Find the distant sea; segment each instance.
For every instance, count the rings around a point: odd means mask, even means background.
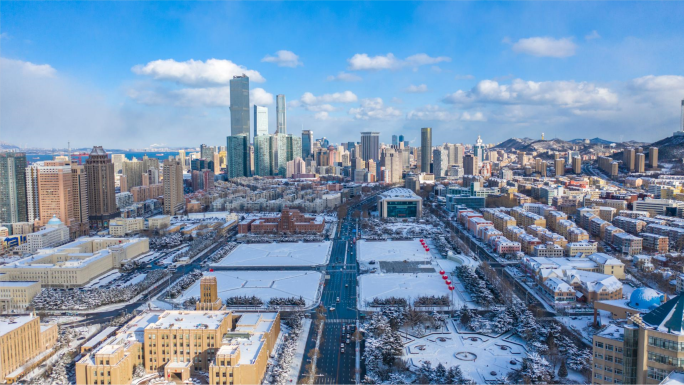
[[[176,156],[179,154],[176,150],[175,152],[115,152],[118,154],[124,154],[128,160],[132,160],[134,157],[140,161],[146,154],[150,158],[156,158],[161,160],[168,159],[169,156]],[[65,155],[62,153],[58,153],[56,154],[27,154],[27,162],[32,163],[42,161],[51,160],[57,155]],[[84,155],[81,159],[83,163],[85,162],[88,157]],[[111,157],[112,153],[109,153]]]

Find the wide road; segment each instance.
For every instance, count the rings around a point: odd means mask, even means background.
[[[319,350],[320,355],[317,361],[315,384],[355,384],[355,372],[356,344],[350,337],[350,343],[346,342],[346,334],[351,332],[342,333],[343,326],[355,324],[358,318],[358,311],[356,307],[357,276],[358,272],[351,234],[352,226],[348,217],[342,220],[339,227],[339,233],[335,238],[329,264],[326,269],[327,277],[320,302],[326,307],[326,317],[323,328],[322,340]],[[308,374],[306,367],[310,361],[309,352],[315,348],[317,335],[312,328],[307,341],[303,365],[300,374],[299,381],[305,381]],[[315,312],[312,312],[312,318],[315,318]]]

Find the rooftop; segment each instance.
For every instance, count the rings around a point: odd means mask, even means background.
[[[218,329],[224,318],[230,314],[230,311],[214,311],[210,312],[204,311],[165,311],[158,319],[155,323],[150,324],[144,329],[213,329]]]
[[[382,199],[393,198],[405,198],[420,199],[420,197],[412,190],[405,188],[394,188],[385,192],[384,192],[379,195]]]

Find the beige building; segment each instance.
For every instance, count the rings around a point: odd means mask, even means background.
[[[64,225],[55,215],[45,226],[44,226],[38,231],[26,235],[26,242],[20,246],[21,250],[29,253],[33,253],[40,249],[54,247],[67,243],[70,239],[69,228]]]
[[[39,217],[39,222],[40,226],[44,226],[55,216],[70,229],[70,233],[73,237],[77,235],[80,225],[77,225],[74,213],[73,187],[71,166],[68,162],[52,161],[45,161],[42,165],[38,165]]]
[[[36,254],[5,265],[0,266],[0,273],[4,273],[7,281],[38,281],[45,286],[72,288],[83,286],[93,279],[115,268],[119,268],[122,262],[133,258],[149,251],[149,240],[145,238],[92,238],[82,237],[75,241],[56,248],[39,250]]]
[[[163,175],[164,197],[164,214],[170,215],[172,216],[183,211],[184,210],[185,202],[183,190],[183,168],[179,161],[166,159],[163,164]]]
[[[198,371],[209,373],[209,384],[258,384],[262,382],[269,356],[272,352],[280,331],[280,315],[276,313],[235,313],[225,310],[203,311],[151,311],[138,316],[125,325],[119,332],[76,363],[76,381],[77,385],[96,384],[130,384],[135,366],[143,366],[148,373],[161,373],[165,379],[177,382],[187,381],[191,374]]]
[[[40,293],[41,289],[40,282],[34,281],[1,281],[5,278],[3,273],[0,277],[0,312],[5,313],[16,311],[23,311],[27,309],[34,297]]]
[[[16,382],[27,370],[32,368],[37,364],[36,357],[53,346],[57,339],[57,325],[44,326],[40,325],[40,318],[34,315],[19,315],[10,317],[0,317],[0,370],[0,381],[7,382]]]
[[[597,384],[612,384],[616,383],[633,384],[659,384],[675,371],[680,371],[684,363],[684,296],[679,295],[673,298],[647,313],[633,315],[628,324],[623,327],[612,325],[593,337],[593,359],[594,367],[592,375],[592,383]]]
[[[168,215],[157,215],[152,217],[148,218],[148,229],[151,230],[162,230],[168,228],[170,225],[170,216]]]
[[[144,218],[116,218],[111,220],[109,224],[109,232],[111,236],[121,237],[132,233],[136,233],[144,230]]]

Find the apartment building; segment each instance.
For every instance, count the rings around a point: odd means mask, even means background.
[[[666,236],[648,233],[641,233],[640,236],[643,240],[642,247],[647,250],[652,251],[659,253],[667,253],[669,250],[669,238]]]
[[[53,346],[57,339],[57,325],[40,325],[40,318],[34,315],[18,315],[9,317],[0,317],[0,363],[0,381],[11,383],[19,379],[31,365],[35,358]]]

